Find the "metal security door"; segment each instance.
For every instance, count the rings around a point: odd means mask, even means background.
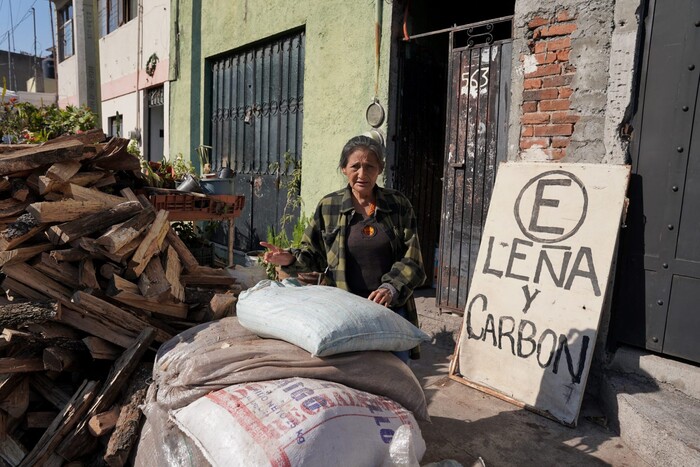
[[[642,67],[638,110],[633,122],[634,131],[631,148],[633,169],[629,192],[630,204],[626,228],[622,231],[619,263],[613,306],[615,333],[619,341],[700,363],[700,344],[696,333],[700,326],[700,126],[698,122],[700,71],[700,3],[695,0],[681,0],[669,2],[651,0],[646,21],[646,41]]]
[[[260,248],[259,242],[266,239],[268,227],[277,229],[285,207],[287,193],[285,186],[295,168],[301,164],[303,109],[304,55],[305,33],[301,31],[264,44],[212,61],[212,86],[211,125],[212,169],[218,171],[225,165],[233,171],[235,194],[246,196],[245,207],[235,226],[235,247],[246,251]],[[292,214],[296,217],[300,209],[296,208]]]
[[[490,34],[494,23],[480,23],[459,28],[470,35],[466,47],[453,48],[455,32],[450,33],[449,87],[446,138],[446,150],[443,185],[443,199],[439,253],[437,302],[439,307],[463,312],[481,240],[481,233],[486,216],[494,182],[497,163],[506,159],[506,146],[507,98],[509,91],[512,45],[511,40],[495,42]],[[486,43],[474,45],[481,37]]]

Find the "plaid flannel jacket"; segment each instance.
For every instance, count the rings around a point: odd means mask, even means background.
[[[327,195],[319,202],[314,215],[302,239],[301,248],[291,250],[297,260],[291,265],[283,268],[286,272],[292,273],[313,271],[326,272],[326,282],[348,291],[346,276],[346,238],[350,220],[355,212],[352,201],[351,188],[347,187]],[[391,269],[382,276],[382,283],[390,283],[399,294],[392,305],[396,306],[406,305],[409,321],[418,327],[418,317],[412,294],[414,289],[424,283],[425,276],[417,231],[417,223],[413,209],[407,198],[396,190],[375,186],[376,207],[375,214],[377,223],[386,233],[390,240],[394,261]],[[415,351],[411,357],[417,357]]]

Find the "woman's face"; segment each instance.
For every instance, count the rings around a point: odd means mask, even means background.
[[[347,164],[342,169],[353,192],[363,197],[370,196],[374,187],[375,187],[377,178],[382,171],[382,168],[375,154],[367,149],[358,149],[349,155]]]

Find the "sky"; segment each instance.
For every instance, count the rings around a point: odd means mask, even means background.
[[[36,23],[36,52],[38,56],[45,57],[50,53],[46,50],[52,47],[52,39],[50,14],[50,7],[53,11],[53,4],[48,0],[0,0],[0,51],[6,52],[8,48],[8,33],[10,37],[10,50],[19,53],[27,53],[33,56],[35,39],[34,34],[34,23],[31,8],[34,8]]]

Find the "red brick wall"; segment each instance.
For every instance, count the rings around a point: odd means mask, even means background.
[[[576,69],[569,61],[571,49],[571,34],[576,28],[575,17],[570,17],[567,11],[560,11],[553,18],[535,17],[528,24],[528,44],[530,51],[530,57],[524,55],[520,58],[525,67],[521,123],[520,150],[525,151],[540,147],[548,159],[559,160],[564,157],[575,125],[579,118],[571,108],[570,96],[573,92],[571,85]]]

